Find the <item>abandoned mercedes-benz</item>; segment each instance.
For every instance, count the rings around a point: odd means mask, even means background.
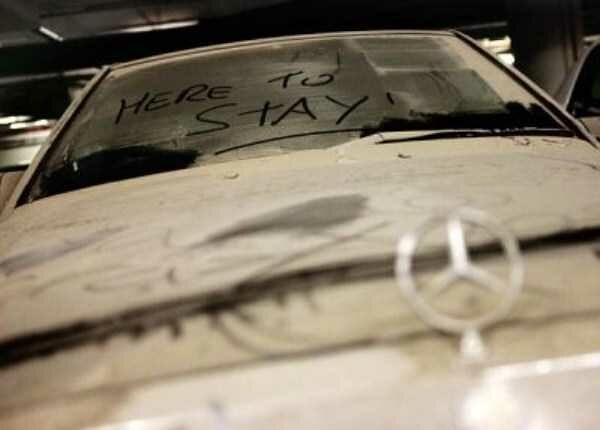
[[[600,154],[595,140],[584,127],[521,74],[505,66],[467,37],[455,32],[391,31],[311,35],[244,42],[180,52],[104,68],[68,110],[6,201],[0,226],[0,428],[200,429],[401,428],[520,429],[594,428],[600,376],[600,242]]]

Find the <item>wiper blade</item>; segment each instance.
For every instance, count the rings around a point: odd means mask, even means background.
[[[44,197],[91,186],[159,173],[186,168],[193,164],[199,155],[198,151],[185,149],[166,149],[148,145],[146,146],[132,146],[99,151],[76,160],[70,160],[44,178],[42,185],[42,193]]]
[[[440,138],[447,137],[509,136],[528,135],[556,135],[568,137],[575,136],[575,132],[566,128],[552,117],[540,106],[535,104],[525,106],[517,102],[508,102],[501,109],[495,110],[464,111],[450,112],[432,112],[410,111],[407,117],[385,117],[377,124],[364,130],[362,134],[363,137],[377,133],[396,132],[417,132],[430,133],[430,138],[435,138],[438,132]]]
[[[530,128],[491,129],[467,129],[420,131],[418,135],[401,136],[407,132],[376,132],[371,134],[381,134],[383,138],[380,144],[416,141],[429,140],[434,140],[456,138],[495,137],[526,136],[548,136],[573,137],[574,133],[566,129],[550,128],[535,128]]]

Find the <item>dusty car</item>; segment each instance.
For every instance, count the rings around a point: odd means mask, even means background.
[[[596,137],[600,137],[600,43],[595,43],[586,47],[580,59],[566,78],[557,95],[557,100],[574,116],[580,119]]]
[[[452,428],[471,429],[596,428],[600,340],[598,332],[599,287],[600,155],[595,140],[583,126],[521,74],[506,67],[464,35],[452,32],[387,31],[312,35],[243,42],[170,54],[105,68],[66,113],[5,204],[0,229],[0,428],[196,429],[201,428]]]

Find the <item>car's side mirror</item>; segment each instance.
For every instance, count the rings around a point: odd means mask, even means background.
[[[6,172],[0,172],[0,214],[3,211],[5,206],[12,194],[20,180],[24,172],[25,168]]]

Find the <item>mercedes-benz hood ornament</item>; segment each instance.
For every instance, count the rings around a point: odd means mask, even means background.
[[[500,321],[507,316],[521,291],[524,277],[524,265],[517,241],[510,231],[493,217],[481,211],[469,208],[460,208],[444,215],[432,216],[414,231],[401,236],[398,242],[395,268],[397,281],[410,305],[423,321],[435,329],[462,336],[462,354],[470,357],[482,355],[483,349],[479,334],[481,330]],[[415,272],[415,262],[419,248],[428,236],[440,228],[444,229],[448,250],[448,265],[428,281],[423,282],[417,279]],[[507,274],[502,277],[479,265],[470,258],[466,229],[482,229],[497,243],[508,266]],[[474,315],[463,316],[434,305],[435,299],[450,292],[460,285],[466,285],[480,295],[486,296],[487,302],[493,303],[486,310]],[[468,302],[459,303],[459,307],[468,308]]]

